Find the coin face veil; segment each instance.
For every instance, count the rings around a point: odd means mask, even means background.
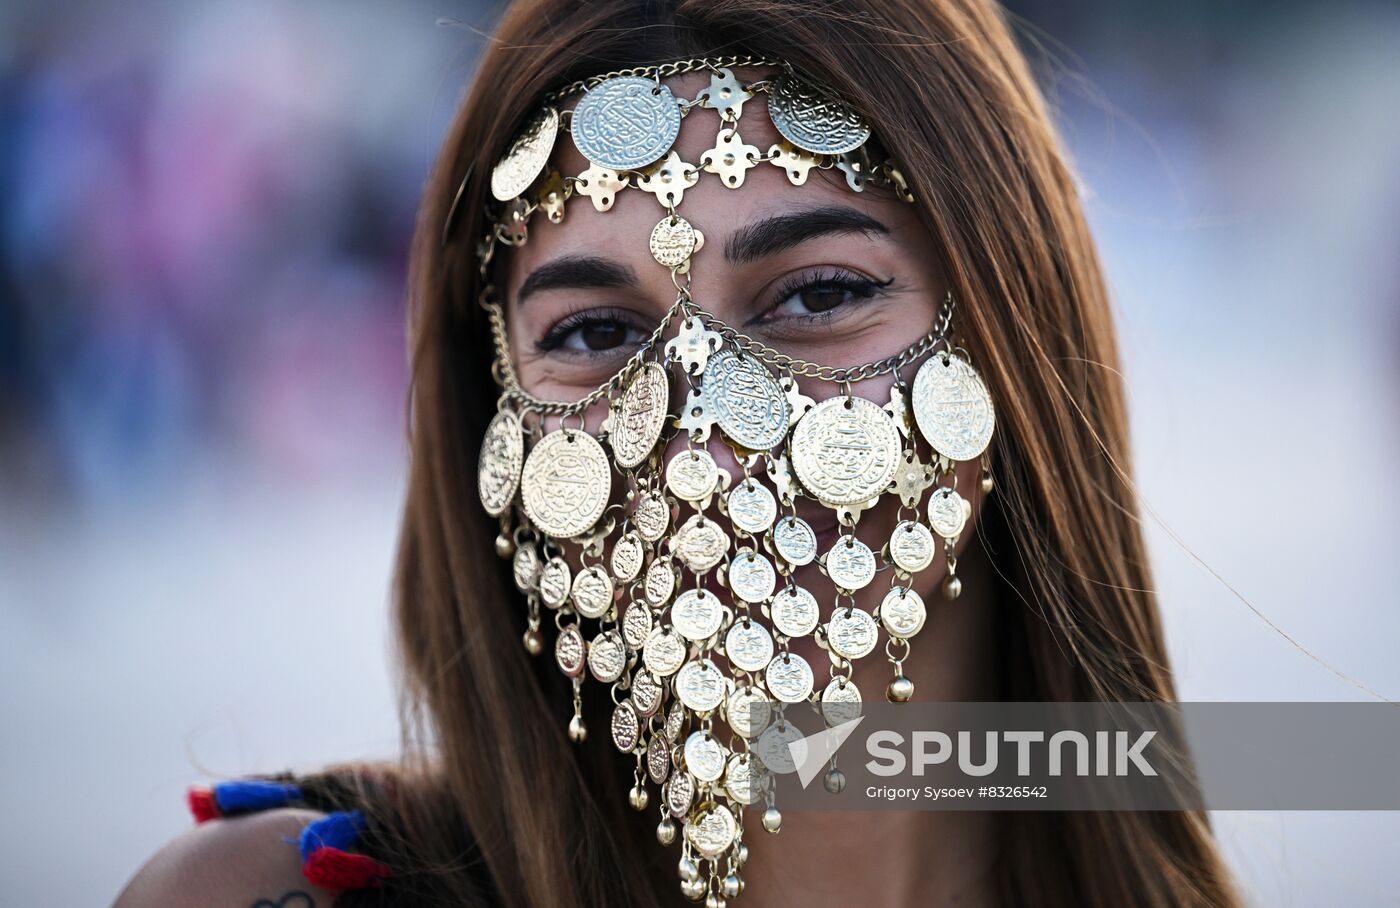
[[[996,425],[991,395],[953,331],[954,300],[949,294],[925,333],[895,356],[857,366],[835,367],[794,358],[751,338],[711,314],[690,293],[691,264],[705,231],[684,216],[684,193],[704,178],[740,192],[752,167],[778,166],[797,192],[814,169],[838,171],[851,191],[879,190],[913,201],[903,173],[884,153],[866,120],[832,91],[780,61],[753,56],[687,60],[591,77],[545,95],[488,177],[492,198],[488,231],[477,247],[482,286],[479,302],[491,324],[499,405],[479,449],[478,490],[482,508],[501,525],[496,552],[507,559],[526,614],[525,646],[534,654],[548,654],[574,687],[571,738],[586,736],[581,697],[598,685],[613,704],[607,735],[633,767],[632,807],[645,811],[659,792],[658,841],[681,847],[681,888],[688,897],[722,903],[741,891],[747,815],[760,813],[762,828],[775,833],[783,822],[772,801],[774,775],[795,770],[785,746],[795,727],[781,720],[785,710],[815,708],[832,724],[858,716],[862,694],[852,676],[854,662],[882,652],[894,670],[886,696],[900,702],[913,694],[903,666],[929,609],[914,580],[944,554],[943,597],[955,599],[961,589],[954,548],[973,510],[957,486],[956,463],[982,460],[982,491],[992,490],[986,455]],[[646,192],[659,202],[648,246],[657,267],[669,271],[678,295],[654,332],[612,377],[576,401],[541,400],[521,385],[512,358],[494,267],[501,250],[526,243],[534,217],[561,222],[571,204],[609,211],[620,192]],[[674,150],[683,116],[712,119],[715,143],[691,164]],[[745,103],[761,93],[780,141],[763,150],[743,140]],[[828,546],[799,511],[799,503],[833,512],[839,532]],[[563,175],[549,164],[559,142],[571,142],[589,165],[579,174]],[[873,539],[861,517],[885,501],[898,510],[893,531]],[[709,83],[692,98],[678,97],[664,79],[691,71],[709,74]],[[793,645],[811,637],[831,661],[820,673]],[[856,393],[861,381],[893,376],[887,402]],[[856,594],[878,582],[887,589],[872,609],[861,608]],[[830,390],[820,401],[799,391],[799,377]],[[596,407],[608,414],[592,432],[582,417]],[[812,576],[825,577],[831,591],[819,596],[810,589]]]

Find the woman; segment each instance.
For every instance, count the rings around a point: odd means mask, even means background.
[[[412,274],[413,456],[395,592],[411,756],[395,767],[357,767],[193,790],[192,805],[205,824],[156,855],[118,904],[634,906],[677,902],[676,890],[707,903],[792,904],[1234,905],[1235,897],[1202,815],[1192,813],[946,813],[795,815],[764,809],[762,761],[748,763],[735,696],[826,708],[886,689],[890,700],[1163,700],[1174,696],[1128,475],[1127,427],[1105,290],[1069,172],[1042,101],[997,9],[981,0],[825,3],[517,2],[499,26],[426,190]]]

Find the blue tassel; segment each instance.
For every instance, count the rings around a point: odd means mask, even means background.
[[[306,861],[311,854],[319,848],[326,847],[347,850],[354,845],[366,825],[365,819],[359,810],[330,813],[304,827],[300,835],[299,848],[302,860]]]
[[[302,796],[299,785],[259,780],[241,780],[217,783],[213,787],[213,795],[221,813],[225,815],[256,811],[280,807]]]

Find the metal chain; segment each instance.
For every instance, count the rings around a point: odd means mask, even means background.
[[[646,76],[660,79],[705,69],[771,66],[786,67],[786,63],[769,58],[751,55],[733,55],[707,58],[695,58],[656,65],[642,66],[619,70],[578,80],[548,94],[544,97],[543,102],[546,106],[581,92],[585,92],[609,79],[630,76]]]

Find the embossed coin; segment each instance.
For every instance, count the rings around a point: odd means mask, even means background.
[[[753,739],[759,735],[771,720],[773,707],[771,701],[760,691],[748,684],[739,684],[728,697],[725,706],[725,718],[731,729],[737,734],[747,739]]]
[[[714,709],[723,701],[726,690],[724,676],[710,659],[700,659],[687,662],[678,673],[674,685],[678,698],[688,708],[696,712],[707,712]]]
[[[994,411],[990,395],[980,377],[970,364],[960,357],[946,354],[933,356],[920,367],[913,385],[913,410],[919,430],[936,452],[952,460],[961,461],[974,460],[985,451],[993,434],[995,422]]]
[[[629,531],[621,536],[614,545],[610,560],[610,567],[613,574],[618,580],[624,583],[632,581],[640,573],[645,555],[644,546],[639,534],[634,531]]]
[[[737,445],[753,450],[766,450],[779,444],[786,435],[789,423],[790,403],[777,381],[763,364],[751,356],[726,348],[708,359],[704,371],[702,389],[704,410],[712,415],[723,433]]]
[[[479,456],[478,490],[484,509],[493,517],[503,513],[513,498],[519,482],[523,456],[523,435],[518,417],[508,410],[497,413],[488,426]]]
[[[790,745],[799,743],[803,736],[801,730],[792,723],[781,718],[760,735],[752,748],[765,768],[776,774],[787,774],[796,771],[797,765]]]
[[[688,820],[685,825],[685,835],[687,840],[698,854],[706,858],[715,858],[724,853],[734,841],[738,826],[733,814],[724,805],[714,804]]]
[[[687,738],[683,749],[686,768],[695,778],[707,782],[714,782],[723,775],[727,753],[726,748],[712,735],[704,731],[691,732]]]
[[[876,570],[876,561],[873,553],[866,544],[852,536],[843,536],[836,541],[825,556],[825,565],[829,577],[840,589],[855,591],[863,588],[873,580]]]
[[[493,169],[490,182],[493,196],[500,201],[509,201],[522,194],[542,172],[552,152],[559,124],[558,112],[552,108],[544,108],[531,118]]]
[[[512,570],[514,583],[521,592],[527,592],[533,589],[538,580],[541,569],[539,554],[533,545],[523,545],[518,547],[512,561]]]
[[[677,101],[668,87],[649,78],[634,76],[610,78],[588,90],[573,110],[571,130],[575,146],[588,160],[600,166],[616,170],[637,169],[656,161],[672,146],[680,130],[681,116]]]
[[[789,564],[795,566],[805,565],[813,561],[816,555],[817,538],[814,530],[806,521],[793,515],[788,515],[777,521],[773,529],[772,538],[774,547],[780,557]]]
[[[664,783],[669,775],[671,765],[670,750],[670,744],[663,736],[653,735],[650,739],[647,746],[647,768],[652,781],[658,784]]]
[[[575,608],[580,615],[587,618],[600,618],[608,612],[613,602],[613,583],[607,572],[597,565],[590,565],[576,575],[572,584],[571,597]]]
[[[650,237],[650,250],[657,263],[667,267],[675,267],[684,264],[696,249],[697,241],[696,232],[692,224],[684,218],[677,215],[668,215],[655,225]]]
[[[569,624],[562,628],[555,644],[555,654],[556,662],[562,672],[568,676],[575,677],[582,673],[585,665],[585,644],[577,624]]]
[[[762,772],[757,759],[752,754],[745,752],[731,755],[727,762],[724,775],[724,788],[732,800],[744,806],[752,806],[762,795]]]
[[[882,624],[891,637],[908,638],[915,636],[922,628],[926,619],[926,607],[919,593],[915,590],[896,586],[886,595],[879,608],[880,619]]]
[[[819,622],[819,604],[811,593],[802,587],[790,585],[775,595],[770,605],[770,611],[774,626],[780,633],[793,638],[800,638],[812,632]]]
[[[551,608],[557,608],[563,605],[570,593],[572,581],[571,571],[566,561],[557,555],[547,561],[541,570],[539,577],[539,590],[544,603]]]
[[[755,604],[763,602],[773,595],[776,584],[776,573],[770,561],[764,556],[744,547],[738,551],[728,567],[727,580],[730,590],[738,599]]]
[[[694,779],[684,772],[676,772],[666,787],[666,796],[667,806],[673,816],[679,818],[685,816],[689,810],[694,796],[695,786]]]
[[[659,607],[668,601],[674,591],[676,583],[676,574],[669,561],[659,559],[652,562],[648,567],[644,578],[643,591],[645,598],[651,605]]]
[[[718,524],[699,514],[694,514],[678,530],[672,542],[674,555],[692,572],[701,573],[719,564],[728,549],[729,540]]]
[[[749,478],[734,487],[728,494],[725,502],[729,518],[736,528],[752,535],[762,534],[772,525],[777,515],[777,503],[772,493],[758,481]]]
[[[674,702],[667,713],[663,726],[663,733],[670,741],[674,742],[678,739],[685,724],[686,714],[684,706],[678,702]]]
[[[618,412],[613,418],[610,442],[617,463],[624,468],[630,469],[642,463],[654,448],[664,427],[669,403],[669,381],[666,371],[655,362],[647,362],[628,383],[618,405]]]
[[[779,653],[769,664],[765,672],[765,684],[776,699],[789,703],[803,702],[813,691],[813,674],[810,666],[805,659],[795,653]]]
[[[611,490],[611,476],[607,458],[600,444],[587,433],[575,430],[557,430],[545,436],[534,446],[525,462],[521,482],[521,496],[527,516],[542,532],[557,538],[570,538],[589,530],[604,513]]]
[[[632,682],[630,700],[639,715],[648,717],[656,713],[660,706],[664,695],[664,689],[654,675],[644,669],[636,672]]]
[[[689,501],[699,501],[714,493],[717,487],[719,476],[717,467],[711,455],[705,450],[690,450],[678,453],[668,462],[665,475],[667,487],[679,498]]]
[[[935,555],[935,542],[932,534],[926,526],[906,519],[897,524],[891,535],[889,549],[891,559],[900,570],[910,573],[916,573],[928,567]]]
[[[835,155],[851,151],[863,144],[870,137],[870,129],[863,119],[841,100],[824,91],[789,74],[783,74],[775,79],[768,92],[768,109],[773,125],[791,143],[809,152],[826,155]]]
[[[946,487],[939,487],[930,497],[928,508],[929,521],[934,531],[944,538],[954,538],[961,534],[971,513],[971,504],[954,490]]]
[[[676,600],[670,609],[671,622],[677,633],[690,640],[699,641],[707,639],[718,631],[724,620],[724,611],[718,596],[703,590],[685,590]]]
[[[827,625],[827,638],[833,651],[844,658],[852,660],[862,658],[875,649],[878,637],[878,627],[873,617],[867,612],[858,608],[850,608],[836,608]]]
[[[593,639],[588,648],[587,663],[590,671],[597,680],[604,683],[610,683],[617,680],[622,674],[626,666],[626,649],[620,635],[614,630],[608,630],[601,633]]]
[[[612,739],[616,747],[624,753],[632,751],[637,746],[640,730],[639,719],[634,709],[626,700],[615,707],[612,717],[611,726]]]
[[[888,414],[878,405],[862,397],[838,397],[823,401],[810,410],[797,424],[791,442],[792,466],[803,486],[816,498],[831,505],[851,505],[865,502],[879,495],[891,483],[899,462],[899,433]]]
[[[830,680],[821,694],[821,712],[826,723],[831,727],[859,718],[861,712],[862,697],[855,683],[844,677],[838,676]]]
[[[653,617],[650,609],[643,602],[632,602],[624,613],[621,624],[621,629],[625,643],[631,649],[640,651],[644,645],[653,628]]]
[[[772,658],[774,647],[772,638],[768,631],[759,623],[750,619],[735,620],[726,635],[725,642],[725,652],[731,664],[741,670],[755,672],[764,669]]]
[[[643,662],[647,670],[659,677],[667,677],[675,673],[684,663],[687,652],[685,641],[669,627],[661,627],[652,631],[643,649]]]
[[[632,515],[632,520],[642,538],[648,542],[656,542],[664,535],[670,519],[670,510],[663,496],[658,492],[649,492],[639,499]]]

